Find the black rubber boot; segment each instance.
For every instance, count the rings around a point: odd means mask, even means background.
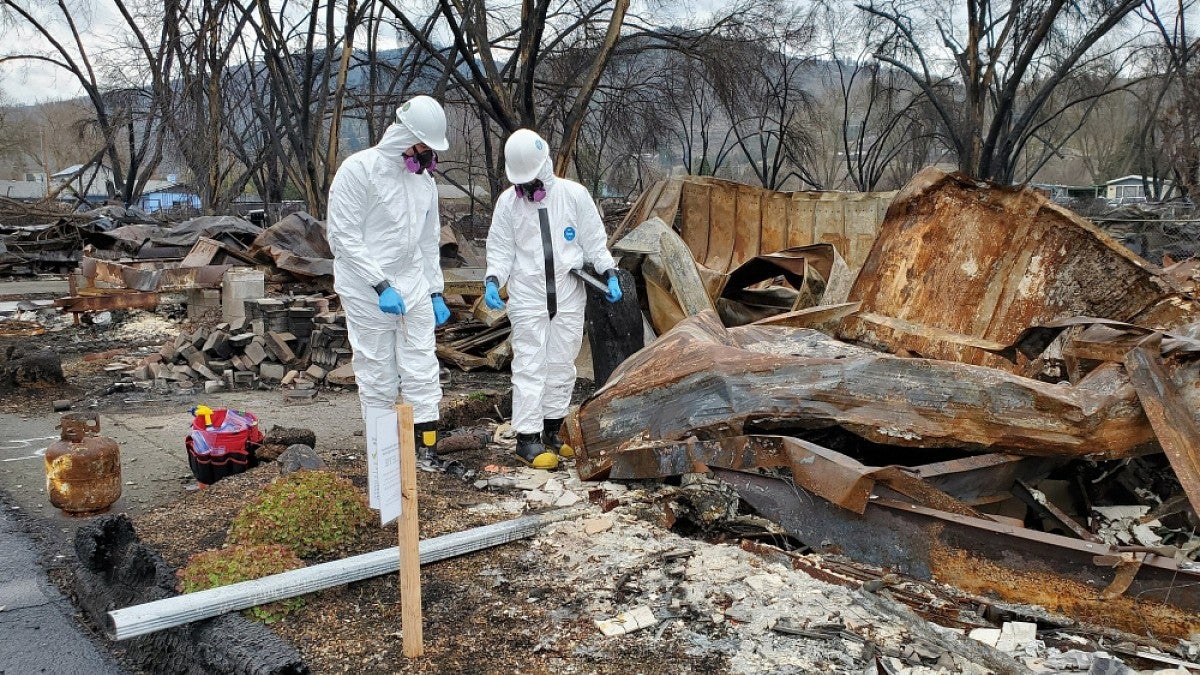
[[[440,472],[459,477],[467,476],[467,468],[459,461],[441,459],[437,452],[438,438],[437,421],[414,424],[414,429],[416,437],[416,451],[417,466],[420,470],[428,472]]]
[[[573,458],[575,454],[573,448],[562,441],[559,435],[564,418],[554,418],[552,419],[545,419],[543,428],[542,441],[546,448],[553,451],[563,458]]]
[[[533,468],[538,469],[552,470],[558,467],[558,457],[553,451],[549,451],[543,444],[540,434],[528,434],[518,433],[515,453],[518,459]]]
[[[437,453],[438,434],[436,421],[416,423],[414,427],[416,442],[416,463],[418,469],[428,472],[444,472],[444,464]]]

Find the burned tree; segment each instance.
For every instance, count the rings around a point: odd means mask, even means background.
[[[1154,184],[1146,186],[1148,194],[1163,196],[1164,184],[1168,177],[1173,180],[1181,195],[1200,202],[1200,79],[1200,39],[1192,34],[1187,20],[1197,6],[1193,0],[1180,0],[1162,9],[1152,0],[1147,0],[1143,13],[1156,34],[1156,44],[1152,47],[1148,67],[1154,74],[1144,98],[1145,120],[1135,141],[1139,157],[1140,169]]]
[[[1064,0],[994,2],[990,0],[965,0],[965,21],[955,13],[961,8],[930,3],[875,0],[857,6],[874,20],[875,58],[905,72],[926,96],[941,121],[947,139],[962,171],[974,177],[1010,182],[1016,178],[1022,155],[1055,117],[1119,89],[1116,83],[1055,102],[1054,95],[1066,81],[1077,79],[1115,57],[1125,45],[1115,32],[1145,0],[1120,0],[1109,3],[1070,4]]]
[[[714,87],[710,70],[704,61],[685,54],[673,53],[666,56],[663,72],[664,85],[659,91],[657,108],[661,117],[665,119],[666,137],[671,139],[670,150],[678,153],[681,162],[688,175],[715,175],[736,148],[733,136],[733,129],[724,115]]]
[[[929,123],[929,106],[925,95],[904,72],[872,58],[872,49],[866,38],[867,25],[860,18],[826,7],[821,16],[822,41],[828,46],[824,51],[831,62],[821,84],[826,96],[826,111],[834,128],[832,141],[847,183],[860,191],[873,191],[886,182],[889,188],[896,187],[929,162],[928,149],[936,139],[936,126]]]
[[[434,93],[476,108],[489,139],[487,146],[493,193],[503,186],[498,181],[502,139],[519,127],[535,128],[549,138],[556,150],[555,169],[565,172],[574,162],[574,154],[589,112],[613,56],[619,52],[683,49],[737,21],[744,6],[727,7],[701,27],[672,28],[630,11],[629,0],[596,0],[576,1],[526,0],[515,8],[477,0],[465,3],[440,0],[435,5],[436,22],[452,37],[449,48],[434,43],[428,23],[391,0],[380,0],[405,28],[414,44],[433,56],[442,71]]]
[[[754,28],[740,40],[742,44],[729,46],[716,55],[725,65],[710,68],[717,76],[716,91],[732,126],[734,140],[754,177],[766,189],[779,189],[790,180],[819,189],[824,187],[813,166],[815,145],[811,123],[813,103],[806,81],[814,71],[811,60],[799,57],[811,44],[813,27],[808,16],[795,13],[790,16],[779,17],[765,30]]]
[[[246,74],[254,68],[253,64],[238,64],[240,37],[251,16],[249,8],[240,6],[233,0],[177,0],[165,4],[163,19],[175,59],[175,81],[165,86],[172,92],[170,112],[164,121],[174,141],[174,146],[193,176],[203,210],[212,213],[222,212],[242,193],[256,170],[266,159],[264,151],[248,148],[240,133],[243,122],[237,112],[251,94]]]
[[[283,169],[312,213],[323,216],[329,187],[337,167],[342,116],[355,34],[365,15],[365,8],[355,0],[348,0],[344,7],[332,2],[293,9],[286,6],[276,9],[266,0],[240,0],[239,8],[252,14],[248,24],[253,32],[254,44],[246,49],[261,61],[265,77],[255,91],[264,97],[251,100],[268,146],[283,149]]]
[[[169,36],[160,22],[149,21],[149,30],[138,6],[127,0],[108,0],[121,19],[119,25],[128,39],[101,54],[92,53],[84,41],[84,19],[78,8],[59,0],[51,7],[15,0],[0,0],[0,9],[13,24],[28,30],[50,46],[45,52],[22,51],[20,46],[0,57],[0,63],[15,61],[33,61],[49,64],[67,72],[83,90],[95,113],[91,123],[103,141],[103,147],[89,164],[105,164],[112,172],[114,186],[109,195],[129,205],[136,201],[162,159],[164,128],[161,122],[167,106],[168,94],[163,84],[169,82],[173,68],[173,56]]]

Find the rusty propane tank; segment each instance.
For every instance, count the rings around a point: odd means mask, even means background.
[[[91,514],[105,511],[120,497],[122,490],[119,446],[113,439],[99,436],[99,415],[93,412],[65,414],[60,420],[61,438],[46,450],[45,459],[47,491],[52,504],[69,514]]]

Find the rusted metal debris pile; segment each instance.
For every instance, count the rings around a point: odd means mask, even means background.
[[[5,216],[5,209],[0,207],[0,275],[26,275],[38,273],[63,273],[69,270],[81,259],[83,250],[91,238],[103,236],[107,232],[127,225],[153,222],[136,209],[125,210],[118,207],[105,207],[84,213],[66,213],[52,205],[37,209],[21,205],[20,217]]]
[[[738,491],[744,501],[809,547],[1005,601],[1035,604],[1081,621],[1158,639],[1189,638],[1200,626],[1200,540],[1194,536],[1200,499],[1200,324],[1196,297],[1088,222],[1030,190],[994,186],[926,169],[892,200],[868,253],[859,261],[845,239],[830,242],[855,277],[845,296],[829,296],[838,256],[809,259],[814,229],[796,234],[788,196],[738,194],[731,207],[717,183],[682,183],[683,198],[649,195],[614,236],[625,266],[643,273],[652,323],[670,331],[622,365],[567,423],[582,479],[658,479],[709,471]],[[773,306],[777,314],[746,323],[743,308],[765,305],[725,291],[733,286],[791,299]],[[730,282],[749,261],[774,268],[757,286]],[[708,239],[693,230],[699,202],[705,205]],[[772,257],[775,246],[810,249]]]
[[[16,228],[45,249],[43,258],[72,267],[70,296],[56,300],[58,307],[76,314],[115,309],[155,309],[167,294],[184,294],[191,320],[211,323],[209,314],[220,314],[220,291],[228,271],[236,267],[262,269],[269,289],[290,294],[332,292],[333,257],[326,240],[324,223],[303,212],[295,212],[266,229],[232,216],[204,216],[171,226],[151,221],[126,224],[116,215],[99,217],[93,213],[48,227]],[[484,272],[482,255],[470,242],[460,243],[450,226],[442,228],[441,261],[446,282],[445,298],[460,319],[439,332],[439,356],[465,370],[479,368],[504,369],[511,358],[506,315],[487,311],[481,304]],[[344,358],[313,361],[328,372],[340,368]],[[344,336],[331,336],[330,349],[348,350]],[[209,354],[221,362],[229,355]],[[33,260],[27,255],[16,260],[27,263]],[[31,245],[19,250],[29,253]]]
[[[217,294],[227,271],[234,267],[261,267],[272,282],[287,284],[294,291],[298,284],[309,290],[323,290],[331,284],[322,281],[319,274],[305,274],[305,268],[297,262],[318,238],[323,244],[323,227],[305,214],[296,212],[267,230],[234,216],[201,216],[168,227],[162,224],[135,224],[122,226],[87,237],[77,269],[69,276],[72,286],[71,296],[59,300],[57,304],[68,311],[78,313],[108,309],[155,308],[166,293],[189,293],[188,303],[203,306],[208,296]],[[299,240],[280,238],[279,231],[289,232],[298,225],[302,227],[311,225],[312,234]],[[277,265],[277,257],[289,265],[286,269]],[[284,247],[289,245],[298,251],[290,255]]]

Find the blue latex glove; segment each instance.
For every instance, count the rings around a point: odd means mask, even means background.
[[[406,311],[405,303],[399,293],[393,288],[389,287],[382,292],[379,297],[379,309],[385,313],[397,315],[403,315]]]
[[[440,294],[431,296],[435,315],[435,322],[437,326],[441,326],[449,320],[451,313],[446,304],[443,297]]]
[[[499,294],[499,287],[493,282],[487,282],[485,290],[485,303],[490,309],[497,310],[505,309],[505,304]]]
[[[610,276],[607,281],[608,285],[608,289],[607,300],[611,303],[615,303],[621,300],[623,296],[623,294],[620,287],[619,280],[616,276]]]

